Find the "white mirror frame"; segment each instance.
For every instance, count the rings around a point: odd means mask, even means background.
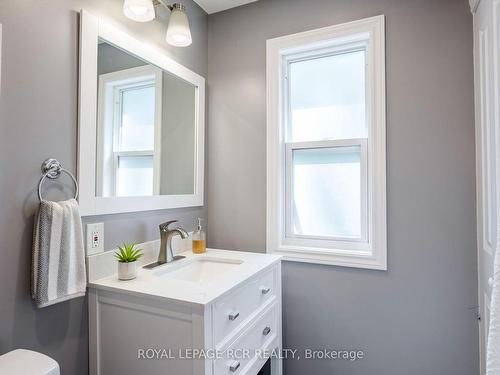
[[[81,216],[86,216],[187,207],[202,206],[204,193],[204,140],[205,118],[205,78],[199,75],[173,60],[162,51],[136,39],[125,32],[116,28],[105,21],[82,10],[80,22],[80,57],[79,80],[79,138],[78,161],[79,200]],[[196,128],[195,187],[194,194],[178,195],[164,195],[133,197],[96,197],[96,171],[97,99],[97,49],[99,37],[104,40],[196,86]]]

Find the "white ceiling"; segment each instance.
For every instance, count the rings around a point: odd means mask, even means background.
[[[254,2],[259,0],[193,0],[197,3],[209,14],[219,12],[228,9],[240,6],[245,4]]]

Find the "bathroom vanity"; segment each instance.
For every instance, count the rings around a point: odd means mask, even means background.
[[[197,255],[189,251],[182,253],[186,258],[150,270],[141,268],[136,279],[129,281],[119,281],[116,274],[90,281],[89,285],[90,359],[90,375],[120,374],[125,375],[149,374],[204,375],[244,374],[255,375],[270,357],[272,375],[281,375],[282,367],[279,357],[281,347],[281,270],[280,257],[275,255],[208,249],[205,254]]]

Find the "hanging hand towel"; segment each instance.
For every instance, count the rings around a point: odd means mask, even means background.
[[[44,307],[76,297],[84,296],[86,291],[85,251],[84,252],[82,225],[77,202],[74,198],[63,202],[41,201],[37,217],[35,221],[32,260],[32,297],[39,308]]]

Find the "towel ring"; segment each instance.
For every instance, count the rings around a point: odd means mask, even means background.
[[[77,199],[79,191],[78,184],[76,179],[69,171],[62,167],[59,161],[53,158],[49,158],[43,162],[41,168],[42,172],[42,176],[39,182],[38,187],[38,196],[40,201],[43,200],[41,188],[43,183],[46,178],[52,179],[56,179],[60,176],[62,172],[66,173],[73,180],[75,187],[75,194],[74,199]]]

